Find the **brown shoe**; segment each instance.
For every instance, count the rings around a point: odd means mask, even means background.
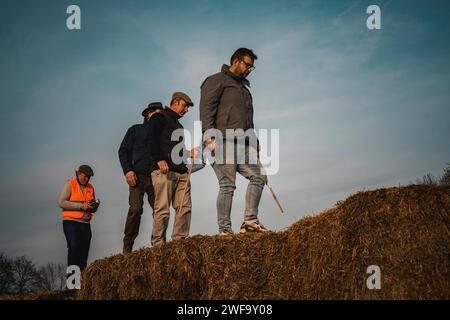
[[[233,236],[234,233],[232,231],[228,231],[229,230],[225,231],[221,231],[219,234],[219,236]]]
[[[255,233],[260,233],[269,232],[269,230],[264,227],[259,221],[255,221],[251,222],[245,221],[242,225],[240,229],[240,233],[242,234],[250,232]]]

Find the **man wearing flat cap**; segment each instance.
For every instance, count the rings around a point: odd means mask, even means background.
[[[68,252],[67,259],[67,267],[75,265],[79,267],[82,272],[87,266],[88,256],[92,234],[91,231],[90,222],[98,208],[100,201],[95,199],[95,192],[93,186],[89,182],[94,173],[91,167],[87,165],[81,165],[75,173],[75,177],[68,179],[61,191],[59,197],[59,206],[62,210],[63,229],[66,239]]]
[[[123,244],[123,254],[130,253],[133,248],[134,242],[139,233],[140,222],[143,211],[143,199],[146,193],[149,203],[153,211],[154,193],[151,177],[151,157],[150,146],[149,123],[150,118],[156,113],[163,110],[163,105],[159,102],[149,103],[148,107],[143,110],[142,115],[144,119],[143,123],[134,125],[128,129],[118,151],[119,158],[125,179],[129,186],[129,208],[125,225]]]
[[[178,120],[183,117],[194,104],[189,96],[182,92],[175,92],[172,96],[170,107],[165,107],[165,109],[152,117],[149,122],[149,126],[152,164],[151,173],[155,196],[152,237],[151,242],[153,246],[158,246],[166,243],[166,232],[168,225],[170,213],[170,206],[172,205],[176,212],[173,228],[172,236],[172,240],[177,240],[189,236],[191,217],[191,202],[190,185],[188,171],[186,164],[186,160],[189,156],[194,157],[198,152],[195,148],[189,152],[184,147],[184,142],[183,127]],[[173,132],[179,139],[172,139]]]

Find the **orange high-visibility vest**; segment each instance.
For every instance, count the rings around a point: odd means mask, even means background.
[[[94,189],[92,185],[88,183],[85,189],[84,195],[80,187],[76,178],[72,178],[68,180],[71,185],[71,195],[69,201],[90,202],[94,199]],[[65,218],[78,219],[82,219],[85,213],[82,211],[70,211],[62,210],[62,217]],[[91,220],[93,215],[89,213],[88,215]]]

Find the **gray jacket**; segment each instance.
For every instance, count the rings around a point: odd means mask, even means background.
[[[221,71],[207,78],[201,86],[200,113],[200,119],[202,122],[202,132],[212,128],[219,129],[225,137],[225,129],[241,129],[246,130],[254,127],[253,120],[253,110],[252,97],[248,88],[250,85],[248,79],[242,79],[229,71],[229,66],[223,65]]]

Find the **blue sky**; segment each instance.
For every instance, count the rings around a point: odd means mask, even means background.
[[[268,191],[264,192],[260,208],[260,219],[271,230],[282,230],[305,215],[317,214],[356,191],[407,184],[429,172],[438,176],[450,160],[448,141],[450,137],[450,25],[448,1],[379,0],[375,1],[112,1],[22,1],[2,1],[0,15],[0,109],[2,121],[0,139],[3,150],[0,157],[2,184],[0,188],[1,209],[0,250],[12,256],[28,254],[41,264],[50,261],[65,262],[65,243],[57,203],[58,191],[80,163],[89,163],[95,170],[93,183],[103,205],[92,225],[93,233],[90,256],[91,261],[120,251],[127,206],[128,189],[123,178],[117,156],[117,149],[127,128],[141,121],[140,113],[149,101],[169,102],[172,92],[181,90],[189,94],[197,105],[181,121],[190,130],[198,117],[199,87],[205,77],[219,71],[222,64],[227,63],[235,49],[242,46],[252,48],[259,57],[255,71],[250,75],[255,111],[256,128],[280,129],[280,171],[269,179],[287,212],[281,216]],[[218,187],[212,168],[207,167],[192,177],[193,216],[191,234],[215,234],[217,230],[215,204]],[[235,232],[242,221],[246,182],[239,178],[232,215]],[[369,31],[366,27],[366,8],[371,4],[379,4],[382,14],[382,30]],[[81,7],[82,30],[70,31],[66,29],[66,7],[76,3]],[[146,205],[137,246],[149,245],[151,228],[150,208]]]

